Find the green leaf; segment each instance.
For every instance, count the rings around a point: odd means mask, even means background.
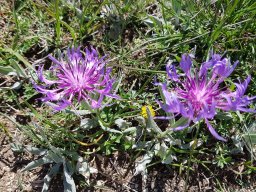
[[[84,158],[80,157],[78,160],[76,167],[76,169],[78,172],[79,173],[84,176],[84,177],[86,180],[87,184],[89,184],[89,178],[91,173],[97,173],[98,171],[98,170],[92,167],[90,167],[86,160]]]
[[[91,129],[97,126],[99,125],[97,124],[99,124],[97,120],[95,119],[94,119],[85,118],[81,120],[80,125],[83,129]]]
[[[28,77],[24,69],[22,69],[24,68],[20,66],[16,60],[12,59],[9,60],[9,61],[11,65],[15,70],[18,75],[24,77]]]
[[[0,90],[19,90],[20,89],[22,85],[22,81],[18,82],[20,81],[16,82],[11,86],[9,87],[1,87]]]
[[[76,188],[74,180],[72,176],[73,172],[70,164],[64,160],[63,165],[64,178],[63,182],[64,188],[64,192],[76,192]]]
[[[43,188],[42,188],[41,192],[47,192],[49,190],[50,182],[55,175],[58,175],[56,174],[60,171],[59,170],[61,164],[55,164],[50,170],[50,172],[45,176],[43,180],[44,180]]]
[[[75,32],[73,28],[64,21],[60,21],[62,25],[64,25],[69,31],[72,37],[73,41],[75,41],[77,37]]]
[[[22,83],[20,82],[15,82],[10,88],[10,89],[17,90],[21,88]]]
[[[150,27],[152,27],[156,26],[162,28],[163,26],[163,21],[159,18],[155,16],[151,15],[148,15],[148,18],[143,21]]]
[[[128,122],[120,118],[115,120],[115,124],[121,129],[127,129],[130,125],[131,127],[131,122]]]
[[[241,111],[236,111],[237,116],[238,115],[240,122],[243,122],[244,120],[243,115],[239,112]]]
[[[102,130],[109,132],[122,134],[122,132],[117,130],[105,127],[101,121],[98,121]]]
[[[146,169],[146,165],[152,161],[154,155],[153,155],[154,153],[150,151],[148,151],[143,157],[140,161],[136,162],[135,167],[136,170],[135,171],[134,175],[137,175],[141,173],[145,173],[147,172]]]
[[[123,133],[136,132],[136,130],[139,128],[137,127],[132,127],[125,129],[123,132]]]
[[[148,116],[146,123],[147,123],[147,127],[150,129],[151,129],[156,133],[162,134],[163,133],[162,131],[158,126],[153,119],[153,118],[149,109],[147,108],[146,110],[147,114],[147,118]]]
[[[7,52],[15,56],[21,61],[29,68],[34,71],[35,71],[35,70],[31,64],[21,55],[17,52],[16,52],[10,48],[6,48],[8,49],[1,49],[1,51]]]
[[[92,112],[88,110],[70,110],[66,109],[65,112],[72,114],[78,115],[81,116],[91,114]]]
[[[9,66],[0,66],[0,74],[7,75],[12,72],[16,73],[15,72],[15,69]]]
[[[181,126],[182,126],[188,123],[189,119],[182,117],[180,119],[173,124],[171,125],[171,129]]]
[[[242,135],[245,141],[248,143],[255,145],[256,143],[256,133],[248,133],[243,135]]]
[[[10,144],[12,151],[20,153],[24,151],[24,147],[21,145],[16,143],[12,143]]]
[[[170,164],[175,160],[177,160],[177,157],[171,153],[168,153],[164,159],[162,161],[163,164]]]
[[[33,169],[40,166],[44,164],[52,163],[53,162],[52,159],[51,159],[47,157],[43,157],[43,158],[30,162],[22,171],[25,171]]]
[[[255,145],[256,143],[256,123],[252,123],[247,129],[247,133],[243,134],[242,136],[247,144],[249,144],[250,147],[251,144]]]
[[[59,163],[63,162],[63,158],[60,150],[59,149],[52,146],[51,145],[51,149],[52,150],[48,151],[48,157],[54,161],[55,163]]]
[[[47,150],[48,149],[44,149],[31,146],[27,145],[29,146],[26,146],[26,149],[31,153],[35,155],[40,155],[38,156],[46,154]]]

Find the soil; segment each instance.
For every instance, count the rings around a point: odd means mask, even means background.
[[[31,181],[32,181],[37,177],[37,173],[39,172],[41,168],[34,170],[30,172],[21,172],[22,167],[31,161],[32,157],[27,154],[15,154],[12,150],[10,144],[13,141],[21,142],[25,139],[24,138],[14,126],[14,125],[5,119],[0,117],[0,119],[1,125],[5,127],[12,136],[12,138],[8,137],[8,134],[1,132],[0,133],[0,146],[1,144],[0,153],[0,191],[11,191],[9,192],[18,191],[32,191],[32,185]]]

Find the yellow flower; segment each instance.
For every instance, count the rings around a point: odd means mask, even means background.
[[[150,112],[152,117],[156,116],[155,115],[155,112],[151,105],[146,105],[148,106],[142,106],[141,110],[141,114],[144,118],[148,118],[147,114],[147,110],[146,109],[148,108]]]

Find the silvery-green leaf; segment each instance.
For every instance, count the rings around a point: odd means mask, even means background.
[[[21,76],[25,77],[26,76],[22,73],[24,72],[18,71],[17,70],[17,69],[10,66],[0,66],[0,74],[4,75],[13,76]]]
[[[196,139],[192,141],[188,144],[190,144],[190,148],[196,148],[202,145],[203,143],[202,139]]]
[[[173,124],[171,125],[171,129],[181,126],[186,125],[188,123],[189,119],[182,117],[180,119]]]
[[[19,153],[24,151],[24,147],[21,145],[16,143],[12,143],[10,144],[12,151],[17,152]]]
[[[136,117],[135,120],[137,120],[140,125],[145,126],[146,126],[146,122],[144,117],[140,116]]]
[[[48,157],[54,161],[55,163],[59,163],[63,162],[63,160],[62,156],[59,155],[50,150],[48,152]]]
[[[182,143],[180,139],[174,139],[176,140],[171,140],[170,143],[170,145],[176,145],[180,146]]]
[[[102,130],[109,132],[122,134],[122,132],[114,129],[108,128],[103,125],[101,121],[98,121]]]
[[[96,127],[98,125],[98,121],[94,119],[85,118],[81,120],[80,125],[83,129],[90,129]]]
[[[90,167],[86,160],[84,158],[80,157],[78,160],[76,167],[76,169],[78,172],[79,173],[85,177],[87,183],[89,184],[89,180],[90,174],[95,173],[99,172],[98,171],[98,170],[92,167]]]
[[[244,134],[249,133],[256,133],[256,121],[254,122],[253,123],[249,125],[249,126],[248,128],[245,124],[245,127],[246,133]]]
[[[126,129],[123,131],[123,133],[136,132],[137,128],[138,127],[130,127]]]
[[[15,72],[15,69],[9,66],[0,66],[0,74],[7,75],[12,72]]]
[[[80,157],[79,158],[76,165],[76,169],[79,173],[83,175],[83,173],[88,172],[89,172],[89,166],[87,162],[84,158]]]
[[[241,152],[243,152],[244,142],[242,142],[242,138],[238,135],[234,136],[232,136],[232,139],[233,143],[237,149]]]
[[[160,135],[163,137],[164,135],[164,141],[168,142],[169,145],[181,145],[181,140],[179,139],[174,139],[172,135],[171,134],[172,132],[167,133],[169,132],[166,133],[168,134]]]
[[[243,126],[245,126],[244,130],[246,130],[244,134],[242,136],[243,139],[246,145],[246,146],[251,153],[251,155],[255,156],[254,155],[253,153],[256,151],[256,124],[255,122],[253,123],[248,127],[245,125]]]
[[[52,158],[52,159],[55,163],[59,163],[63,162],[63,149],[59,148],[57,148],[49,143],[49,141],[47,141],[50,149],[48,152],[48,156],[51,158]]]
[[[245,144],[242,139],[239,135],[235,135],[237,136],[232,136],[231,138],[235,147],[230,150],[230,153],[234,155],[243,153],[243,149],[245,145]]]
[[[161,134],[163,133],[159,127],[158,126],[153,119],[153,118],[149,109],[147,107],[146,111],[147,113],[147,117],[148,117],[146,121],[147,126],[150,130],[151,129],[156,133]]]
[[[154,147],[154,151],[155,155],[159,156],[162,160],[165,156],[168,150],[168,148],[164,142],[160,143],[157,143]]]
[[[20,76],[21,77],[28,77],[24,68],[19,65],[19,64],[16,60],[12,59],[9,60],[9,61],[11,65],[15,70],[16,75]],[[10,75],[9,73],[8,75]]]
[[[15,72],[11,72],[6,75],[10,76],[15,76],[19,75]]]
[[[149,15],[149,18],[152,23],[151,25],[154,24],[153,26],[155,26],[162,27],[163,25],[163,20],[153,15]],[[150,23],[149,21],[148,23]]]
[[[125,136],[126,141],[134,142],[135,140],[135,138],[131,136]]]
[[[166,154],[169,148],[167,146],[163,141],[160,146],[160,150],[159,150],[158,154],[160,157],[164,157]]]
[[[49,143],[48,143],[51,150],[51,151],[60,157],[61,157],[63,153],[63,149],[59,148],[58,148],[54,146]],[[49,142],[49,141],[48,140],[48,142]]]
[[[132,149],[145,149],[150,148],[154,145],[154,141],[146,141],[144,142],[143,140],[142,142],[138,142],[132,146]]]
[[[33,169],[40,166],[44,164],[52,163],[53,162],[52,159],[51,159],[47,157],[42,157],[44,158],[41,158],[37,160],[31,162],[21,171],[25,171]]]
[[[155,144],[153,150],[154,148],[154,153],[157,155],[159,153],[160,147],[161,149],[160,143],[157,143]]]
[[[35,155],[40,155],[38,156],[46,154],[47,150],[47,149],[38,148],[28,145],[26,147],[27,151]]]
[[[41,191],[42,192],[47,192],[49,190],[50,182],[55,175],[59,172],[59,169],[61,164],[55,164],[50,170],[49,174],[48,172],[47,174],[44,178],[44,182],[43,187]]]
[[[27,61],[27,59],[17,52],[10,48],[5,48],[7,49],[1,49],[1,51],[7,52],[17,57],[17,59],[24,63],[25,64],[27,68],[31,69],[32,71],[36,71],[34,67]],[[20,65],[19,68],[22,68]],[[18,65],[17,61],[16,64]]]
[[[236,113],[238,116],[240,120],[240,122],[243,122],[244,120],[243,115],[239,112],[241,111],[236,111]]]
[[[93,113],[89,110],[71,110],[65,109],[65,112],[77,115],[81,116],[90,114]]]
[[[20,82],[16,82],[10,87],[1,87],[0,90],[8,90],[12,89],[13,90],[17,90],[21,88],[22,83]]]
[[[152,28],[153,27],[158,27],[162,28],[163,26],[164,21],[163,19],[153,15],[148,15],[148,17],[142,21],[145,23],[145,24]]]
[[[71,167],[66,161],[65,159],[63,162],[63,169],[64,175],[63,182],[64,188],[64,192],[76,192],[76,188],[75,183],[73,179],[72,174],[73,170],[72,172]]]
[[[244,134],[242,135],[245,141],[246,142],[251,145],[255,145],[256,143],[256,133],[246,133],[248,134]]]
[[[153,152],[149,151],[143,156],[143,158],[141,160],[135,163],[135,170],[136,168],[134,175],[137,175],[141,173],[145,173],[147,172],[146,168],[147,164],[151,162],[153,157]]]
[[[129,127],[130,125],[131,127],[131,123],[124,120],[120,118],[115,120],[115,124],[121,129],[125,129]]]
[[[162,163],[166,164],[170,164],[171,163],[175,160],[177,160],[177,157],[171,153],[169,153],[162,161]]]
[[[197,139],[193,140],[190,142],[186,144],[181,145],[180,148],[183,149],[190,149],[194,148],[194,149],[202,145],[203,143],[204,142],[200,139]]]

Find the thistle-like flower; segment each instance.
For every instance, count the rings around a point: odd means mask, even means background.
[[[53,63],[48,72],[52,78],[51,80],[46,78],[43,73],[44,71],[44,66],[39,66],[37,73],[40,84],[33,82],[35,88],[38,92],[43,94],[45,97],[41,98],[43,102],[53,101],[57,104],[52,107],[56,110],[61,110],[71,105],[74,101],[79,102],[83,100],[87,102],[92,108],[97,108],[101,107],[103,99],[106,96],[114,98],[118,98],[115,94],[111,94],[114,81],[110,76],[111,68],[106,68],[106,63],[104,57],[100,58],[99,57],[95,49],[91,48],[89,49],[85,49],[85,54],[79,50],[81,48],[72,48],[67,50],[66,57],[62,57],[59,61],[50,55],[48,56]]]
[[[251,78],[249,75],[244,82],[236,83],[236,91],[233,92],[228,88],[222,85],[224,80],[232,73],[238,63],[238,61],[231,65],[231,61],[226,58],[221,58],[221,56],[217,54],[213,54],[210,60],[203,63],[199,70],[192,68],[192,63],[191,56],[187,54],[183,54],[180,63],[180,68],[183,70],[184,74],[178,75],[174,66],[169,63],[166,67],[167,74],[171,81],[174,82],[175,88],[168,89],[168,83],[155,83],[161,87],[165,102],[163,103],[158,102],[164,111],[171,113],[175,116],[179,115],[187,119],[187,123],[183,126],[174,128],[174,130],[181,130],[189,126],[192,121],[195,123],[202,119],[204,120],[211,134],[218,140],[227,141],[217,133],[208,120],[213,119],[216,114],[218,109],[225,111],[231,111],[256,112],[256,110],[248,107],[256,97],[251,97],[244,95]]]

